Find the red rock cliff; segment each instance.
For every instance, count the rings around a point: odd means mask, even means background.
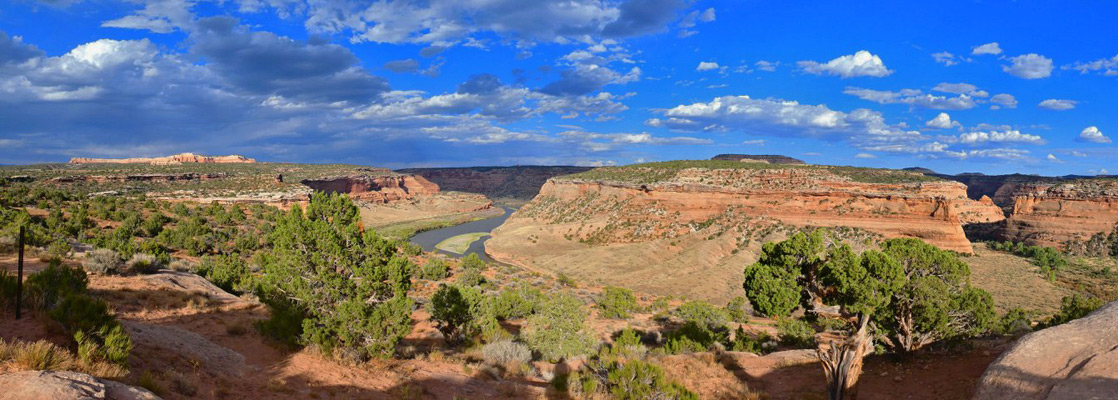
[[[1017,194],[1014,198],[1013,208],[1003,233],[1004,239],[1035,245],[1058,247],[1070,240],[1086,240],[1096,233],[1111,232],[1118,223],[1118,180],[1108,179],[1087,179],[1067,183],[1049,184],[1040,184],[1015,188]]]
[[[300,182],[315,190],[336,193],[346,193],[355,199],[364,201],[385,203],[394,201],[412,199],[416,197],[433,195],[439,193],[439,186],[420,176],[406,175],[387,175],[381,176],[353,175],[327,178],[305,180]]]
[[[508,220],[513,222],[528,215],[541,215],[543,219],[571,213],[564,205],[583,203],[579,212],[604,214],[608,224],[619,226],[642,226],[646,229],[688,230],[687,223],[708,220],[729,211],[744,216],[771,218],[792,226],[843,227],[857,228],[887,237],[917,237],[942,248],[965,253],[973,252],[961,226],[972,223],[992,223],[1004,220],[1003,212],[988,198],[978,201],[967,198],[965,184],[949,181],[898,183],[862,183],[823,170],[797,169],[688,170],[684,169],[669,181],[643,185],[601,181],[554,179],[544,184],[539,196]],[[609,241],[625,242],[641,236],[620,228]],[[627,215],[624,210],[644,210]],[[552,206],[554,211],[539,210]]]

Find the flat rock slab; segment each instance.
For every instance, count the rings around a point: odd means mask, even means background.
[[[979,382],[976,399],[1110,399],[1118,397],[1118,302],[1112,302],[1083,318],[1061,325],[1034,332],[1023,337],[989,366]]]
[[[35,400],[44,399],[67,400],[156,400],[161,399],[146,389],[129,386],[115,381],[102,380],[86,374],[67,371],[21,371],[0,376],[0,400]]]
[[[244,356],[233,350],[217,344],[194,332],[172,326],[154,325],[125,320],[123,324],[130,335],[134,343],[141,345],[160,349],[172,354],[177,354],[185,358],[196,361],[204,365],[208,370],[231,376],[240,376],[245,368],[245,361]]]

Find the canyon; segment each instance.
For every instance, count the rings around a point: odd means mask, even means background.
[[[818,166],[777,166],[768,164],[721,161],[669,163],[600,168],[586,173],[553,178],[542,187],[539,195],[495,230],[486,247],[492,258],[520,266],[565,273],[579,279],[633,287],[647,291],[724,301],[740,290],[741,268],[754,260],[761,243],[779,240],[796,231],[816,227],[827,228],[834,240],[861,246],[874,238],[917,237],[940,247],[963,253],[973,253],[962,226],[975,223],[994,224],[1006,218],[991,199],[973,200],[967,197],[965,184],[932,178],[914,172]]]
[[[367,202],[386,203],[403,200],[409,200],[424,196],[431,196],[439,193],[441,187],[420,176],[393,174],[372,175],[364,174],[305,179],[299,182],[314,190],[332,193],[346,193],[356,200]]]
[[[510,167],[476,167],[454,168],[415,168],[398,170],[399,173],[417,175],[437,184],[443,190],[476,193],[482,194],[492,199],[499,199],[527,201],[536,196],[546,181],[553,177],[589,171],[591,167],[559,166],[514,166]]]
[[[68,162],[71,164],[137,164],[170,165],[200,163],[215,163],[219,164],[240,163],[256,163],[255,159],[249,158],[239,155],[217,156],[211,156],[199,155],[191,153],[181,153],[175,155],[160,157],[128,158],[112,159],[114,158],[94,158],[74,157]]]

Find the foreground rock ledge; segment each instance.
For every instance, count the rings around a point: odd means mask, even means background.
[[[157,400],[161,398],[146,389],[129,386],[118,382],[107,380],[102,380],[86,374],[67,371],[21,371],[0,376],[0,400],[34,400],[45,399],[68,400]]]
[[[1111,302],[1086,317],[1061,325],[1032,333],[1023,337],[989,366],[979,382],[976,399],[1108,399],[1118,397],[1118,302]]]

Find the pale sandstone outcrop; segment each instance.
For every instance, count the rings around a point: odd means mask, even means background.
[[[0,375],[0,400],[38,400],[42,399],[63,400],[156,400],[160,398],[146,389],[126,385],[115,381],[102,380],[86,374],[68,371],[21,371]]]
[[[71,164],[91,164],[96,163],[119,164],[140,164],[169,165],[193,163],[256,163],[255,159],[250,158],[239,155],[217,156],[207,156],[190,153],[182,153],[174,155],[162,157],[125,158],[121,159],[99,158],[89,158],[77,157],[73,158],[68,162]]]
[[[1112,302],[1083,318],[1061,325],[1037,331],[1023,337],[989,366],[980,381],[975,399],[991,399],[1108,399],[1118,397],[1118,328],[1118,302]]]

